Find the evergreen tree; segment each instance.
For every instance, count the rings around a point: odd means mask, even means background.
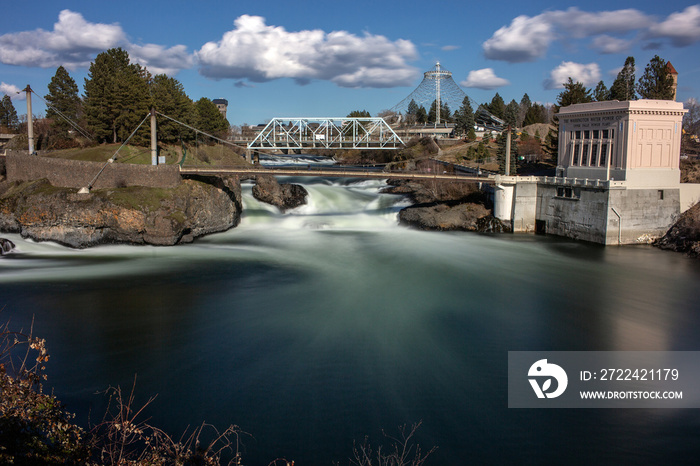
[[[127,52],[120,48],[114,48],[98,54],[91,66],[84,85],[85,95],[84,107],[88,124],[98,141],[106,142],[110,140],[116,142],[125,140],[148,113],[151,101],[149,94],[148,84],[150,77],[146,70],[137,64],[131,64]]]
[[[600,80],[593,92],[593,96],[594,100],[598,102],[610,100],[610,92],[604,82]]]
[[[504,131],[497,137],[496,141],[498,145],[497,152],[497,158],[499,165],[499,172],[505,175],[506,148],[508,131]],[[517,172],[517,158],[518,150],[516,140],[515,130],[511,128],[510,135],[511,133],[510,156],[510,164],[509,171],[510,175],[515,175]]]
[[[622,101],[635,100],[637,99],[635,87],[635,62],[634,58],[630,56],[626,60],[622,69],[618,74],[613,84],[610,89],[608,100],[615,100]]]
[[[469,140],[470,134],[470,128],[473,133],[474,131],[474,114],[469,97],[465,96],[459,109],[455,113],[455,131],[459,134],[466,135]]]
[[[56,133],[58,137],[68,137],[68,131],[72,129],[72,125],[65,119],[67,119],[78,125],[82,112],[82,102],[78,93],[78,87],[75,81],[66,70],[63,66],[59,66],[57,69],[48,86],[49,93],[44,97],[49,104],[46,113],[46,117],[53,120],[51,126]]]
[[[150,84],[150,91],[152,102],[158,112],[169,117],[189,125],[194,125],[194,104],[190,98],[186,95],[183,85],[177,80],[164,74],[160,74],[155,76]],[[189,141],[194,140],[194,132],[171,120],[163,118],[160,118],[158,122],[158,139],[163,142],[172,143],[179,141]]]
[[[505,113],[505,103],[502,97],[497,93],[496,93],[489,104],[483,106],[493,115],[501,119],[504,119]]]
[[[19,120],[14,106],[11,99],[8,95],[4,95],[0,103],[0,127],[6,128],[7,131],[11,132],[15,132],[18,128],[19,124]]]
[[[445,101],[441,103],[440,122],[443,123],[447,123],[452,121],[452,115],[448,105]],[[437,116],[436,112],[437,104],[437,100],[434,100],[431,105],[430,109],[427,116],[427,123],[437,123]]]
[[[528,111],[525,116],[525,118],[522,123],[523,127],[534,124],[539,123],[547,123],[547,110],[543,105],[534,103],[536,104],[531,105]]]
[[[511,100],[511,102],[507,105],[505,109],[503,118],[506,124],[506,125],[510,125],[513,129],[517,127],[518,113],[520,108],[518,104],[515,100]]]
[[[522,98],[519,105],[517,125],[519,127],[525,126],[524,121],[528,112],[532,105],[532,103],[527,93],[525,93]]]
[[[371,117],[371,113],[365,110],[360,111],[358,110],[354,110],[347,115],[348,118],[354,118]]]
[[[210,99],[203,97],[195,103],[196,122],[196,128],[202,131],[219,137],[224,135],[228,130],[230,126],[228,122],[219,111],[215,104]]]
[[[428,119],[428,115],[424,107],[420,106],[416,114],[416,123],[423,124],[427,123]]]
[[[646,67],[644,73],[640,78],[638,84],[638,92],[641,97],[645,99],[673,100],[674,96],[673,87],[673,77],[667,68],[667,62],[656,54]]]
[[[408,124],[415,124],[419,110],[420,107],[418,105],[413,98],[410,103],[408,105],[406,115],[406,119]]]

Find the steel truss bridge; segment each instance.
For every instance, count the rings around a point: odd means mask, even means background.
[[[404,143],[401,139],[382,118],[372,117],[353,118],[349,117],[339,118],[273,118],[247,147],[248,150],[271,149],[289,150],[330,149],[397,149],[404,147]]]

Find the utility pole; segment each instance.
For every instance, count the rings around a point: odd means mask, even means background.
[[[511,148],[511,128],[508,124],[507,131],[506,141],[505,156],[505,176],[510,176],[510,164],[511,154],[510,156]]]
[[[29,83],[24,90],[26,93],[27,110],[28,136],[28,151],[29,155],[34,154],[34,144],[33,121],[32,110],[31,95],[32,91]]]
[[[151,147],[152,165],[158,165],[157,140],[156,115],[155,109],[154,105],[151,109],[150,125],[151,127]]]

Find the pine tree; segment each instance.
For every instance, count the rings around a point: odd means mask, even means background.
[[[194,104],[190,98],[186,95],[183,85],[177,80],[164,74],[160,74],[155,76],[150,84],[150,92],[153,104],[158,112],[162,114],[186,124],[190,125],[194,124]],[[168,119],[163,118],[158,120],[158,137],[160,141],[171,143],[179,141],[189,141],[194,140],[194,132]]]
[[[518,118],[517,122],[517,126],[521,127],[525,126],[524,121],[528,112],[532,106],[532,103],[527,93],[525,93],[522,98],[519,104]]]
[[[596,102],[606,101],[610,100],[610,92],[604,82],[600,80],[593,92],[593,96]]]
[[[641,97],[645,99],[673,100],[674,96],[673,87],[674,86],[673,77],[668,71],[666,61],[655,54],[645,69],[644,73],[640,78],[638,84],[638,92]]]
[[[228,130],[230,126],[228,122],[219,111],[215,104],[210,99],[203,97],[195,103],[196,123],[196,127],[202,131],[219,137],[224,135]]]
[[[508,124],[512,128],[516,128],[517,126],[518,115],[519,107],[518,103],[514,100],[510,100],[512,101],[505,107],[504,116],[503,118],[507,126]]]
[[[8,95],[4,95],[0,103],[0,127],[6,128],[7,131],[14,133],[18,128],[19,124],[19,120],[14,106],[11,99]]]
[[[408,105],[406,115],[407,123],[410,124],[415,124],[416,122],[418,113],[420,108],[413,98],[410,103]]]
[[[483,106],[493,115],[501,119],[504,119],[505,113],[505,103],[502,97],[497,93],[496,93],[489,104]]]
[[[610,89],[609,100],[628,101],[637,99],[635,83],[635,62],[634,58],[630,56],[626,60],[622,69],[618,74],[613,84]]]
[[[465,135],[469,138],[470,130],[474,131],[474,114],[469,97],[465,96],[459,109],[455,113],[455,129],[458,134]]]
[[[48,86],[49,93],[44,97],[49,105],[46,111],[46,117],[53,120],[51,126],[59,138],[64,138],[68,137],[68,131],[72,129],[72,125],[66,119],[70,120],[74,124],[78,124],[82,113],[82,102],[78,93],[78,87],[75,81],[66,70],[63,66],[59,66],[57,69]]]
[[[127,52],[120,48],[114,48],[99,54],[91,65],[84,85],[85,95],[84,107],[88,124],[98,141],[108,142],[116,142],[125,140],[148,113],[151,101],[149,94],[148,83],[151,77],[146,70],[137,64],[131,64]]]

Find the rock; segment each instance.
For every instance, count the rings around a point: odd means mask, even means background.
[[[176,189],[133,187],[94,190],[88,194],[77,194],[74,189],[53,187],[46,179],[29,182],[13,184],[0,192],[0,231],[15,232],[38,241],[53,241],[75,248],[81,248],[106,243],[119,243],[169,245],[190,242],[202,235],[226,230],[238,224],[241,211],[240,186],[227,187],[224,179],[208,183],[192,180],[184,180]]]
[[[308,193],[303,186],[295,184],[280,184],[272,175],[258,175],[256,179],[256,183],[252,191],[253,196],[260,201],[276,206],[283,211],[295,208],[300,206],[306,204]]]
[[[479,228],[479,220],[490,215],[491,211],[483,205],[471,203],[463,203],[451,206],[444,204],[439,204],[427,206],[413,206],[402,209],[399,213],[399,222],[404,225],[412,226],[424,230],[440,230],[481,231]]]
[[[0,238],[0,256],[7,254],[15,248],[15,244],[11,241],[7,239],[3,238]]]
[[[667,231],[665,235],[653,242],[653,245],[662,249],[683,252],[692,257],[700,258],[700,202],[682,214],[674,225]]]

